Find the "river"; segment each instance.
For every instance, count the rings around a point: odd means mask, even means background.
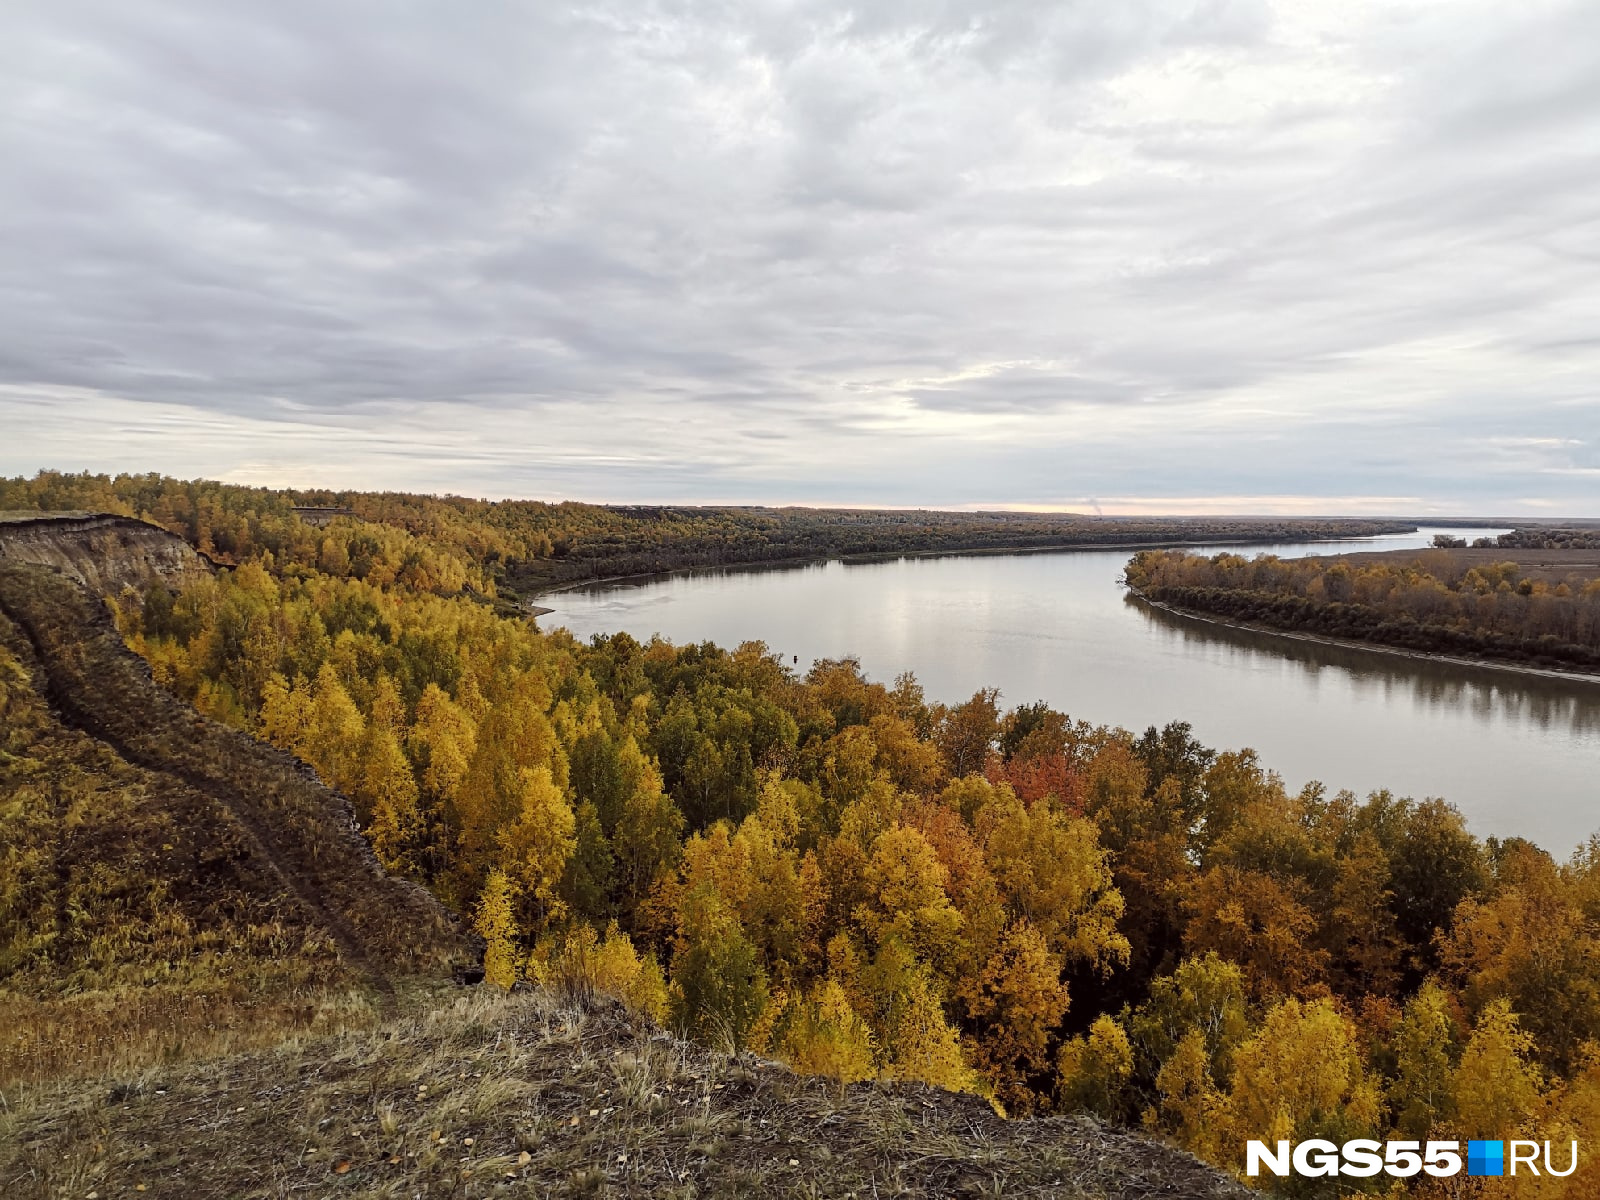
[[[912,670],[931,699],[960,702],[984,686],[999,687],[1006,706],[1042,699],[1077,718],[1138,729],[1186,720],[1205,744],[1221,749],[1251,748],[1294,789],[1311,780],[1363,794],[1384,786],[1398,795],[1443,797],[1458,806],[1479,835],[1523,835],[1563,858],[1600,827],[1600,685],[1404,658],[1233,630],[1159,612],[1127,597],[1117,581],[1131,550],[905,558],[884,562],[690,573],[561,592],[540,601],[556,609],[540,625],[567,628],[579,638],[624,630],[644,641],[656,632],[678,644],[710,640],[727,647],[758,639],[803,670],[815,659],[855,656],[869,677],[886,682]],[[1438,531],[1474,537],[1497,531],[1438,528],[1348,541],[1240,547],[1240,552],[1285,556],[1426,546]]]

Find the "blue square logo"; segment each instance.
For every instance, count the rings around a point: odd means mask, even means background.
[[[1471,1140],[1468,1144],[1468,1176],[1504,1176],[1504,1141],[1493,1141]]]

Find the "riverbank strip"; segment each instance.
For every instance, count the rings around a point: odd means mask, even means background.
[[[1187,620],[1290,640],[1313,643],[1449,665],[1470,667],[1600,685],[1600,674],[1511,663],[1496,659],[1432,653],[1355,639],[1287,630],[1259,623],[1227,618],[1183,608],[1152,599],[1136,588],[1125,584],[1126,591],[1144,605]]]
[[[677,567],[661,570],[570,580],[537,589],[530,594],[532,599],[541,599],[586,588],[655,581],[675,577],[721,572],[794,569],[839,562],[847,566],[876,564],[910,558],[1021,556],[1106,551],[1129,551],[1199,547],[1250,547],[1282,544],[1282,537],[1251,539],[1234,537],[1210,539],[1203,538],[1109,543],[1069,543],[1047,546],[1019,547],[986,547],[893,551],[853,554],[830,554]],[[1349,535],[1340,534],[1321,538],[1307,537],[1296,539],[1296,543],[1341,542],[1355,540]]]

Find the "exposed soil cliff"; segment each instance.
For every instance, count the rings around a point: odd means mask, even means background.
[[[183,540],[158,527],[131,518],[107,514],[0,512],[0,562],[29,563],[51,567],[102,595],[114,594],[128,587],[142,588],[159,581],[175,589],[210,571],[212,566]]]

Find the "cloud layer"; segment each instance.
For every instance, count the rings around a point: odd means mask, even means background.
[[[1321,3],[1316,0],[813,0],[446,4],[441,2],[139,4],[62,0],[11,16],[0,55],[0,468],[158,469],[254,482],[325,483],[549,497],[1194,509],[1600,513],[1600,8],[1591,3]]]

